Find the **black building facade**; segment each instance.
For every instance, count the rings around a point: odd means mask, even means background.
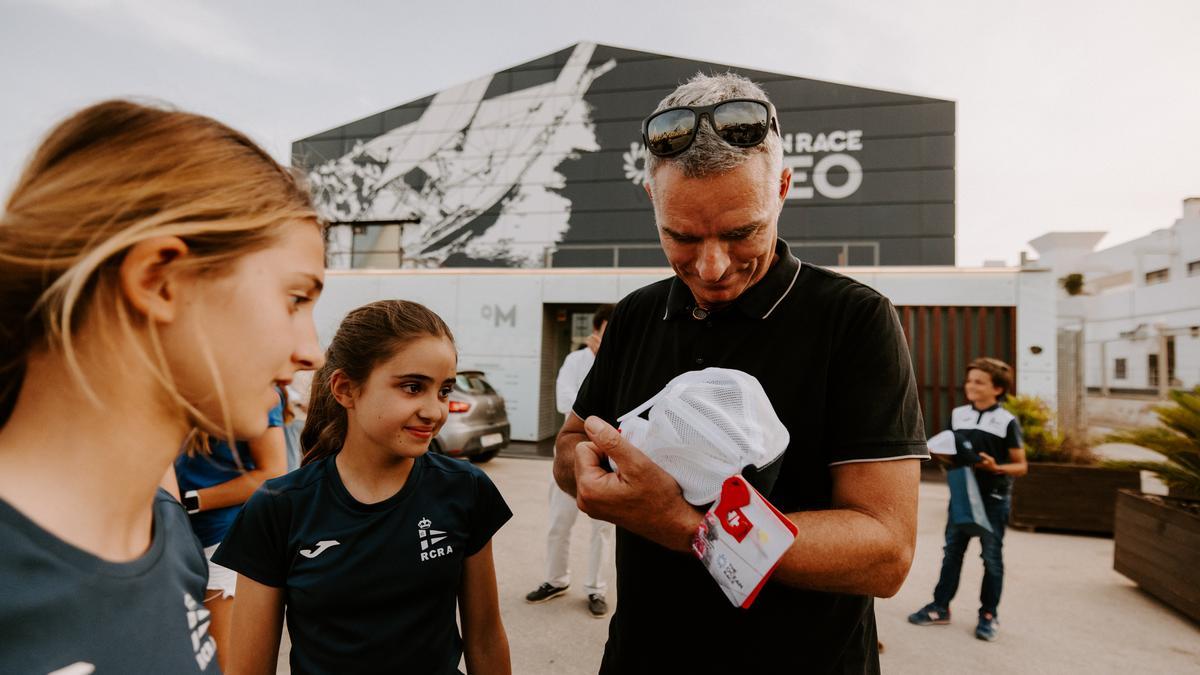
[[[955,230],[955,104],[950,101],[863,88],[595,44],[583,43],[295,142],[292,159],[307,172],[323,216],[339,225],[330,230],[331,267],[593,267],[666,265],[658,245],[652,207],[641,186],[644,175],[639,123],[673,87],[697,72],[738,72],[761,84],[776,105],[783,134],[785,161],[793,167],[794,181],[780,221],[780,231],[802,259],[821,265],[953,265]]]

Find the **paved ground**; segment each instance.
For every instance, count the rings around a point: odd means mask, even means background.
[[[1001,637],[996,643],[977,642],[972,635],[982,572],[977,541],[968,550],[959,597],[952,609],[956,619],[950,626],[914,627],[904,617],[928,601],[939,570],[948,491],[942,483],[922,484],[917,556],[909,579],[896,598],[876,602],[879,631],[886,648],[881,660],[886,673],[1200,673],[1200,627],[1138,590],[1136,586],[1112,570],[1112,540],[1102,538],[1009,531],[1005,539],[1007,575],[1001,611]],[[544,460],[500,457],[484,466],[516,514],[494,541],[502,609],[512,650],[514,674],[595,674],[606,637],[607,622],[588,616],[582,588],[540,606],[526,605],[522,596],[542,581],[550,464]],[[587,527],[574,528],[571,566],[578,575],[586,568]],[[610,590],[610,603],[619,601]]]

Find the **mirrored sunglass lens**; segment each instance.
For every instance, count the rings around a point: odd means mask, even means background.
[[[652,118],[647,126],[647,139],[650,151],[658,155],[674,153],[685,147],[690,141],[691,137],[695,130],[695,113],[690,110],[674,110],[664,112]]]
[[[729,143],[735,145],[751,145],[761,142],[765,137],[768,129],[769,117],[767,107],[760,103],[745,101],[735,101],[719,105],[713,112],[714,125],[718,135]]]

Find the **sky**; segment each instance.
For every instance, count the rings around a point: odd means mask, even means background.
[[[1200,196],[1200,42],[1200,2],[1181,0],[1111,1],[831,0],[776,2],[654,2],[614,0],[598,3],[457,0],[453,2],[375,1],[348,2],[189,0],[0,0],[0,193],[6,197],[30,152],[53,124],[80,107],[112,96],[151,98],[210,115],[248,133],[284,162],[292,141],[585,40],[780,73],[957,101],[957,263],[971,267],[993,259],[1015,264],[1027,241],[1052,230],[1107,230],[1102,248],[1172,225],[1185,197]]]

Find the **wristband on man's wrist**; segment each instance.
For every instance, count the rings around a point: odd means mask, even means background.
[[[708,547],[708,545],[712,538],[709,535],[710,527],[715,525],[715,521],[710,523],[707,513],[697,527],[692,536],[690,542],[692,552],[699,560],[704,560]]]
[[[188,490],[183,496],[182,503],[188,514],[194,514],[199,512],[200,508],[200,498],[197,490]]]

